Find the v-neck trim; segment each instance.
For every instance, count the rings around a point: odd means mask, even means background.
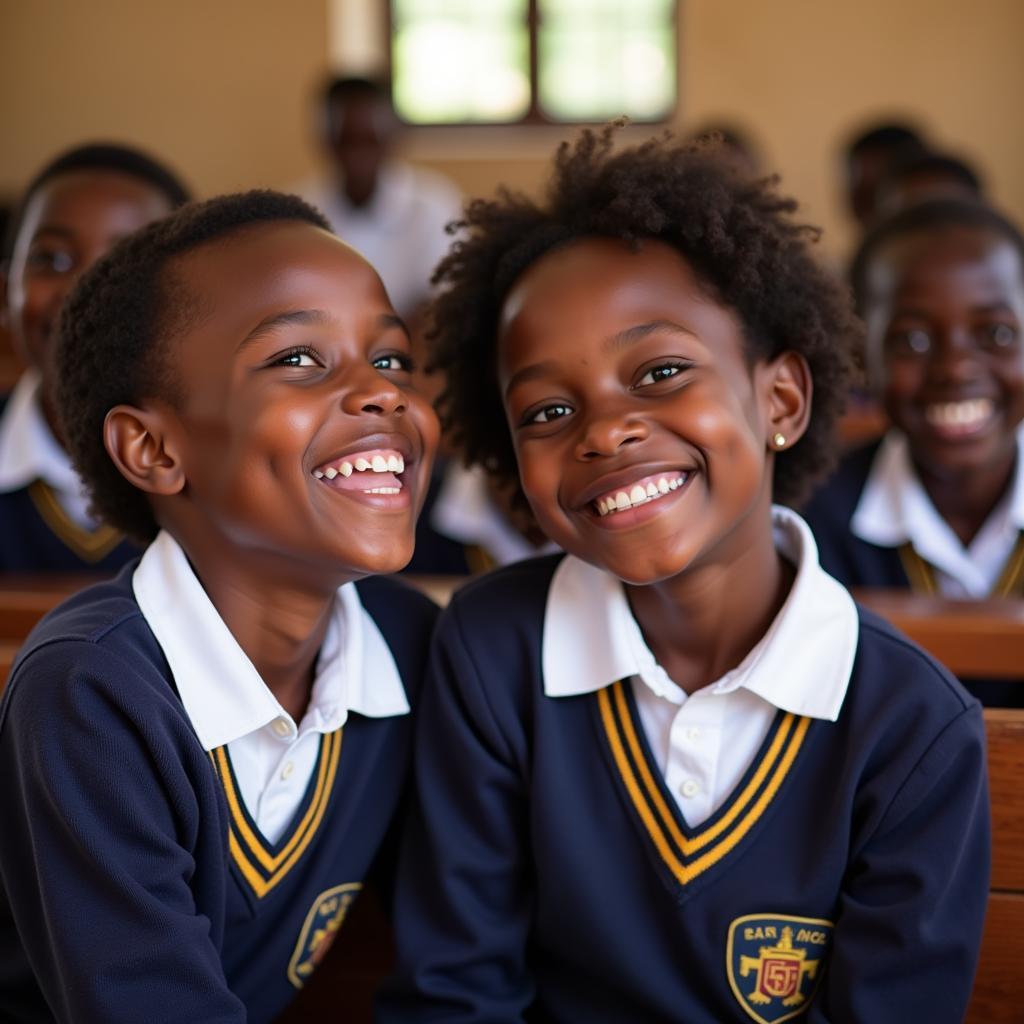
[[[241,799],[227,744],[216,748],[208,753],[224,790],[229,812],[229,847],[232,859],[240,874],[257,898],[262,898],[284,879],[306,851],[320,827],[332,795],[342,747],[343,729],[322,735],[316,764],[305,794],[290,823],[276,843],[270,843],[262,833]]]
[[[780,710],[750,767],[722,806],[700,826],[690,827],[673,799],[643,737],[627,678],[596,692],[597,720],[614,776],[661,869],[681,897],[688,895],[694,883],[740,846],[771,806],[791,770],[813,719]]]

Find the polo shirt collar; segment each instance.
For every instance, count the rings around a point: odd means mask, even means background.
[[[873,460],[861,495],[851,520],[851,532],[861,539],[882,547],[897,547],[910,542],[924,560],[937,564],[946,564],[946,551],[963,547],[935,508],[918,477],[910,458],[908,441],[901,432],[891,430],[885,436]],[[1017,432],[1018,455],[1013,479],[1003,512],[1016,530],[1024,530],[1024,424]]]
[[[795,714],[834,721],[838,716],[850,678],[860,627],[855,604],[846,590],[820,567],[812,532],[797,514],[775,505],[772,515],[777,547],[796,567],[796,577],[785,603],[766,634],[737,667],[712,685],[723,692],[743,686],[778,708]],[[621,581],[572,556],[566,556],[555,571],[548,593],[542,641],[542,670],[545,695],[558,698],[595,692],[620,679],[637,675],[658,692],[658,671],[651,671],[654,659],[633,616]]]
[[[214,607],[176,540],[167,531],[161,531],[142,557],[131,581],[137,602],[166,657],[184,707],[205,750],[211,750],[260,729],[278,718],[289,719]],[[341,728],[351,711],[370,717],[389,717],[408,713],[410,709],[395,660],[376,623],[362,605],[354,583],[339,587],[325,640],[320,653],[307,717],[320,732]]]

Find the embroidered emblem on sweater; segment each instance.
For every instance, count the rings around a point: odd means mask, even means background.
[[[601,721],[614,763],[630,802],[660,858],[678,884],[685,887],[733,851],[765,815],[786,779],[802,746],[810,725],[810,719],[789,713],[780,713],[762,751],[745,781],[729,799],[720,812],[698,829],[687,829],[673,812],[670,802],[643,750],[626,694],[627,681],[623,680],[597,692],[597,699]]]
[[[342,925],[350,906],[362,888],[362,883],[347,883],[329,889],[317,896],[307,915],[288,966],[287,976],[292,985],[301,989],[326,955]]]
[[[739,917],[731,923],[728,935],[726,962],[729,984],[739,1003],[750,1017],[761,1024],[776,1024],[803,1014],[812,1001],[824,970],[824,962],[834,928],[833,923],[827,920],[783,915],[758,914]]]

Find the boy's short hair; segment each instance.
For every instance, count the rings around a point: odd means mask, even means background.
[[[137,539],[149,542],[159,530],[147,497],[122,476],[104,448],[103,431],[106,413],[119,403],[137,405],[146,398],[161,398],[174,403],[179,400],[179,386],[167,363],[168,342],[195,314],[193,298],[171,271],[172,264],[187,253],[252,225],[278,221],[302,221],[329,231],[325,217],[298,197],[261,189],[191,204],[123,239],[81,277],[62,308],[55,347],[57,378],[56,397],[69,453],[89,492],[93,513]]]
[[[59,155],[43,167],[31,180],[23,191],[3,234],[3,247],[0,251],[0,263],[9,261],[29,203],[38,190],[49,181],[64,174],[85,171],[117,173],[138,179],[164,194],[173,210],[192,199],[187,187],[172,170],[138,148],[103,142],[77,146]]]
[[[876,124],[859,131],[847,140],[843,150],[845,160],[848,166],[864,152],[871,150],[884,151],[895,155],[925,151],[926,144],[918,130],[908,123],[893,122]]]
[[[1003,237],[1015,247],[1024,263],[1024,236],[1019,228],[1006,217],[987,204],[966,198],[933,199],[905,209],[875,225],[864,238],[854,258],[851,269],[851,278],[857,310],[864,315],[868,298],[868,276],[872,262],[887,245],[899,237],[950,228],[963,227],[989,231]]]
[[[657,239],[675,248],[691,265],[712,296],[738,314],[751,357],[769,359],[791,349],[809,362],[814,382],[813,415],[803,439],[776,457],[773,494],[781,502],[796,502],[834,462],[833,425],[843,406],[860,329],[844,288],[812,260],[806,243],[817,231],[790,220],[797,203],[776,194],[773,179],[754,181],[731,172],[711,149],[662,139],[614,152],[612,127],[597,133],[585,131],[574,145],[563,144],[558,151],[546,201],[541,205],[503,189],[494,200],[475,200],[467,208],[459,239],[435,272],[434,282],[443,288],[432,309],[433,363],[448,379],[440,400],[441,421],[469,463],[477,463],[503,483],[517,484],[516,461],[496,379],[496,351],[500,309],[515,280],[542,255],[571,241],[594,236],[620,239],[634,245],[645,239]]]

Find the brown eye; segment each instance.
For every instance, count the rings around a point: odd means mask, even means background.
[[[524,422],[528,424],[547,423],[564,417],[571,414],[573,410],[569,406],[562,404],[554,403],[528,415]]]
[[[931,350],[932,343],[929,334],[923,330],[918,328],[891,334],[886,341],[886,347],[889,353],[896,356],[918,356],[926,354]]]
[[[986,340],[992,347],[999,348],[1009,348],[1016,344],[1018,337],[1018,333],[1011,325],[1004,323],[1000,323],[989,326],[986,330],[985,335]]]

